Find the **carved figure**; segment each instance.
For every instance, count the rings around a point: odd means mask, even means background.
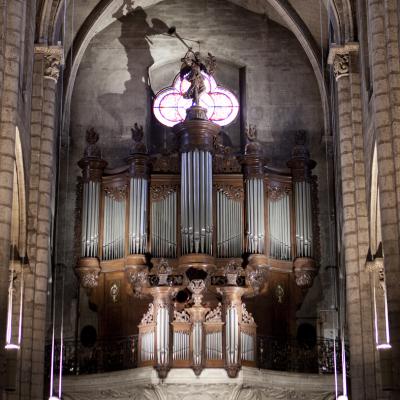
[[[190,87],[184,94],[184,98],[193,100],[192,105],[199,105],[200,97],[205,91],[206,89],[202,72],[203,71],[210,75],[214,73],[216,65],[216,58],[209,53],[207,58],[203,61],[200,52],[195,52],[190,48],[181,60],[182,64],[180,72],[180,76],[182,80],[185,78],[190,82]]]

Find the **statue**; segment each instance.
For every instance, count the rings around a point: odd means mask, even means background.
[[[202,72],[203,71],[209,75],[214,75],[216,64],[216,58],[209,53],[207,58],[203,60],[201,56],[200,52],[194,52],[190,47],[182,60],[181,58],[182,64],[180,72],[180,76],[182,80],[185,78],[190,82],[190,86],[184,95],[184,98],[193,100],[192,105],[199,105],[200,98],[206,89]]]
[[[134,143],[130,153],[133,154],[139,153],[143,153],[143,154],[147,153],[147,148],[143,141],[144,135],[143,126],[136,123],[135,123],[133,128],[131,128],[132,139]]]

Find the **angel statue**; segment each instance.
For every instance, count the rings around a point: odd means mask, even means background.
[[[206,89],[202,72],[203,71],[209,75],[213,75],[216,67],[216,58],[209,53],[206,59],[202,59],[200,52],[194,52],[190,47],[182,60],[181,58],[182,64],[180,71],[180,76],[182,80],[185,78],[190,82],[190,87],[184,94],[184,98],[193,100],[192,105],[199,105],[200,98]]]

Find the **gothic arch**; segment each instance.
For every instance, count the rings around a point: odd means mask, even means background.
[[[64,79],[64,90],[65,94],[64,105],[64,130],[68,130],[69,124],[69,116],[70,104],[75,80],[80,63],[87,48],[91,40],[96,34],[107,26],[113,21],[112,16],[114,12],[124,4],[123,0],[102,0],[93,10],[77,34],[72,45],[73,53],[69,52],[66,63],[66,69]],[[294,9],[288,2],[281,0],[265,0],[274,8],[296,36],[304,50],[311,64],[318,83],[324,115],[325,134],[330,135],[330,117],[328,95],[328,91],[321,61],[320,51],[307,26]],[[159,0],[143,0],[135,3],[135,6],[139,6],[147,8],[159,2]]]

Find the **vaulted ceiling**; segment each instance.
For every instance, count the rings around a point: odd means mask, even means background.
[[[329,130],[329,110],[327,91],[327,83],[324,77],[324,60],[327,54],[329,25],[333,28],[333,42],[342,43],[354,40],[353,33],[353,12],[351,8],[351,0],[227,0],[253,12],[264,15],[268,19],[275,21],[293,32],[306,53],[313,68],[318,83],[325,116],[325,130]],[[37,16],[36,42],[40,43],[55,44],[63,42],[66,58],[66,72],[64,76],[66,113],[68,113],[69,103],[78,67],[85,51],[91,40],[95,35],[121,16],[117,14],[117,10],[132,11],[135,7],[149,8],[162,0],[41,0],[38,7]]]

